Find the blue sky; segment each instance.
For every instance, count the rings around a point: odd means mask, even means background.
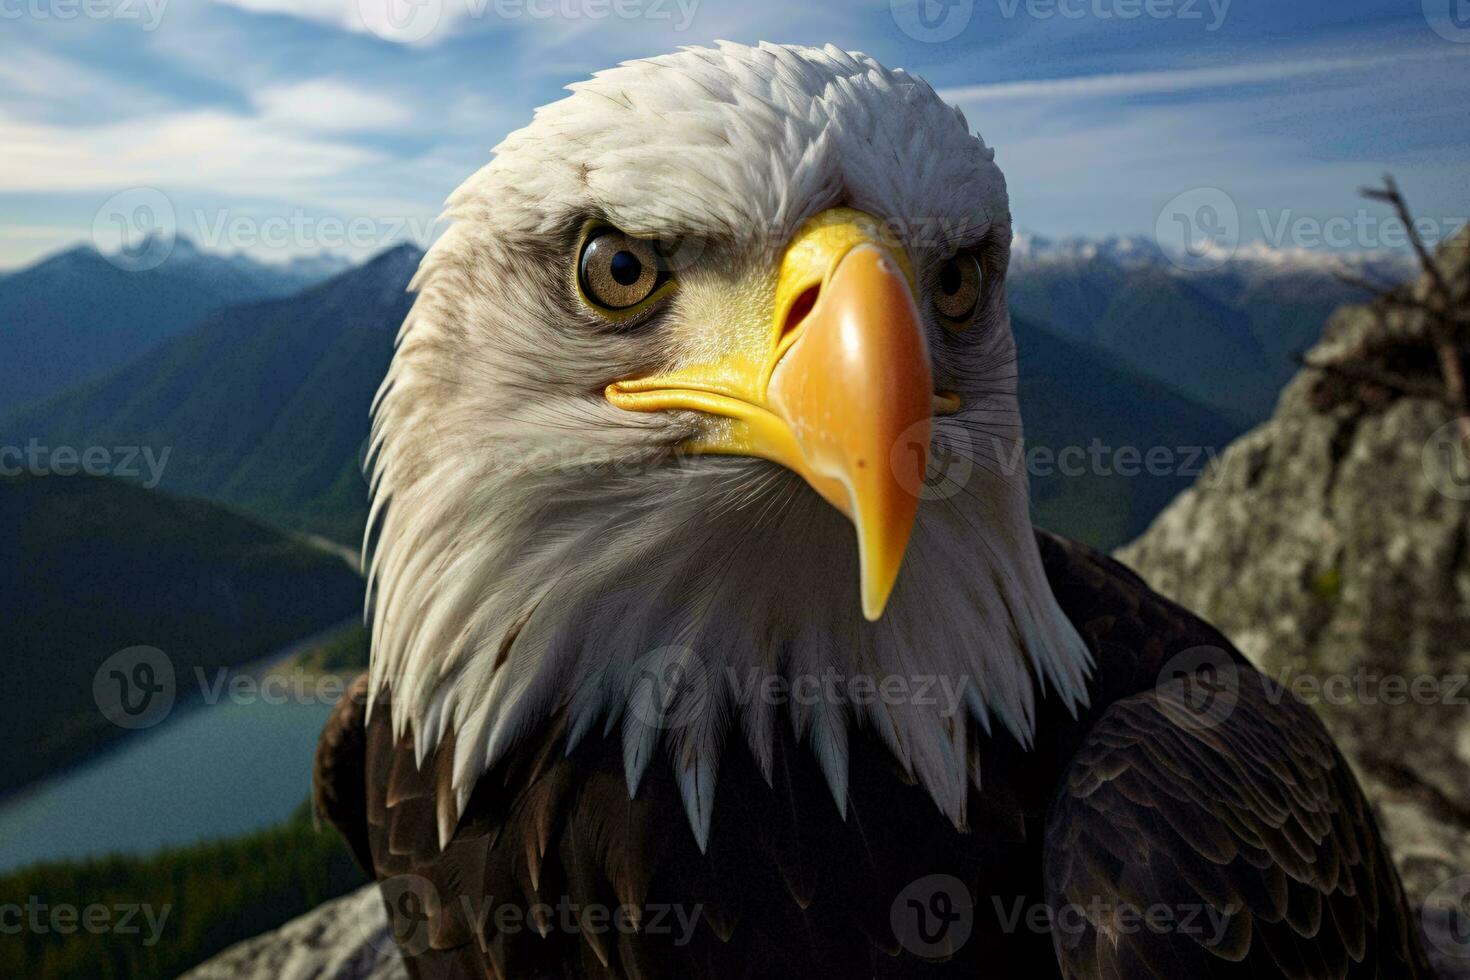
[[[1150,233],[1178,196],[1216,188],[1237,208],[1244,238],[1311,246],[1311,221],[1356,219],[1347,246],[1374,248],[1376,208],[1357,199],[1357,188],[1392,170],[1426,219],[1445,227],[1470,214],[1470,0],[765,0],[0,0],[0,267],[13,267],[82,239],[109,247],[116,213],[137,214],[139,201],[206,246],[279,259],[324,248],[360,256],[403,238],[427,238],[446,194],[488,158],[490,148],[569,82],[616,62],[719,38],[839,44],[921,74],[955,102],[992,145],[1009,178],[1017,226],[1048,235]]]

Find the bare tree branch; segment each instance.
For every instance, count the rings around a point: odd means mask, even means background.
[[[1438,263],[1427,247],[1419,233],[1407,203],[1392,175],[1385,175],[1383,189],[1364,188],[1361,193],[1369,199],[1389,204],[1393,208],[1406,229],[1409,239],[1422,267],[1429,276],[1435,292],[1439,297],[1445,310],[1450,309],[1452,303],[1451,292]]]
[[[1410,208],[1392,175],[1385,175],[1383,188],[1365,188],[1362,193],[1369,199],[1389,204],[1405,226],[1412,246],[1431,286],[1431,301],[1407,303],[1395,293],[1385,294],[1385,298],[1399,305],[1411,305],[1425,313],[1427,331],[1438,359],[1445,389],[1442,399],[1456,416],[1463,450],[1470,457],[1470,388],[1467,384],[1463,354],[1464,340],[1461,335],[1466,321],[1464,312],[1456,309],[1455,294],[1445,276],[1444,270],[1424,242],[1414,222]]]

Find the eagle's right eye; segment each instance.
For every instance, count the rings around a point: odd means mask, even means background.
[[[629,235],[611,227],[601,227],[590,232],[584,241],[579,262],[579,285],[585,300],[605,313],[628,313],[653,297],[669,279],[668,272],[658,253],[654,242]]]

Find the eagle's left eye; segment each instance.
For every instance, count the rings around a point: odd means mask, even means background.
[[[604,312],[628,312],[650,298],[669,278],[653,242],[634,237],[609,226],[593,230],[584,241],[579,261],[579,285],[586,299]]]
[[[955,332],[968,326],[975,313],[982,293],[983,276],[978,259],[972,254],[963,252],[946,261],[939,270],[935,300],[938,311],[944,319],[947,327]]]

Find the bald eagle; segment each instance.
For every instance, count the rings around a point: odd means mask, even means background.
[[[374,408],[368,562],[372,665],[325,729],[315,765],[315,803],[382,887],[395,937],[414,977],[731,977],[1410,978],[1430,975],[1397,875],[1354,776],[1313,714],[1264,680],[1215,629],[1154,593],[1124,566],[1030,525],[1005,278],[1012,234],[1006,185],[992,151],[923,80],[840,49],[723,44],[625,64],[580,83],[506,140],[448,202],[452,225],[421,263],[417,294]]]

